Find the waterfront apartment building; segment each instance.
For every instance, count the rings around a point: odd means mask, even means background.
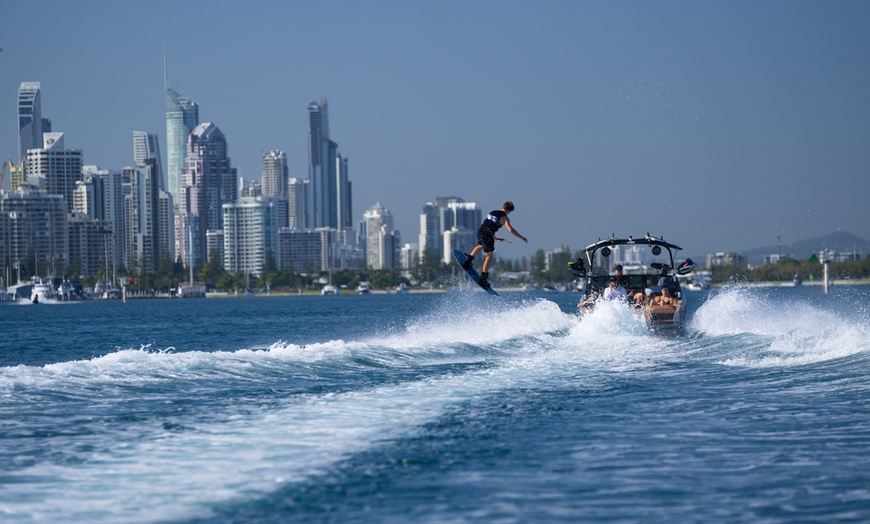
[[[43,149],[43,138],[41,98],[41,84],[37,82],[22,82],[19,87],[18,94],[18,161],[20,165],[25,163],[27,151],[31,149]]]
[[[322,255],[323,251],[323,236],[320,231],[285,228],[280,228],[278,235],[279,250],[278,255],[279,267],[289,269],[296,273],[302,273],[319,272],[323,267]]]
[[[238,181],[237,170],[231,166],[226,138],[217,126],[211,123],[201,123],[189,135],[184,171],[182,172],[180,198],[175,201],[175,220],[176,256],[189,263],[192,255],[194,261],[206,261],[206,231],[224,229],[222,205],[236,202],[238,193]]]
[[[37,274],[42,276],[57,275],[66,269],[69,259],[69,250],[67,224],[67,204],[63,197],[26,184],[17,191],[0,192],[0,261],[5,265],[4,270],[14,267],[21,267],[23,272],[16,277]],[[25,267],[29,263],[33,263],[33,267]]]
[[[108,275],[111,268],[111,253],[110,232],[106,221],[97,219],[83,213],[73,212],[68,215],[69,257],[69,266],[66,274],[72,276],[84,275],[93,276],[103,273]]]
[[[400,245],[400,234],[393,229],[393,214],[378,202],[374,206],[364,213],[363,219],[365,240],[366,267],[375,270],[389,270],[398,266],[398,249]]]
[[[62,196],[70,207],[73,202],[73,194],[76,187],[76,182],[82,180],[83,155],[81,150],[67,150],[64,146],[64,133],[60,132],[44,133],[44,147],[39,149],[29,149],[26,153],[26,163],[25,174],[27,183],[45,190],[49,193]]]
[[[243,197],[236,202],[223,205],[223,227],[224,249],[223,267],[226,271],[259,277],[265,266],[269,256],[277,266],[278,244],[278,218],[280,214],[278,210],[285,203],[283,199],[274,197]]]
[[[175,203],[180,201],[182,171],[185,166],[188,138],[190,134],[199,124],[199,112],[198,105],[190,99],[181,95],[169,86],[165,86],[166,98],[166,138],[167,160],[167,189]]]

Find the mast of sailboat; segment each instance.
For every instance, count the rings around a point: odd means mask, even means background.
[[[192,230],[188,222],[188,232],[189,240],[188,238],[189,252],[189,261],[190,283],[191,289],[193,289],[194,280],[193,271],[193,264],[194,260],[193,255]]]

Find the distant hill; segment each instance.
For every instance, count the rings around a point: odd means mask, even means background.
[[[822,249],[831,249],[837,252],[856,250],[866,256],[870,253],[870,241],[847,232],[839,231],[821,237],[802,240],[789,245],[785,245],[778,247],[776,245],[751,249],[743,252],[750,264],[757,265],[763,263],[765,256],[779,252],[799,260],[807,260],[812,253],[817,253]]]

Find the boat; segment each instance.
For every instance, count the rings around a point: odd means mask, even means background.
[[[57,296],[60,300],[69,301],[75,299],[75,291],[72,284],[68,279],[64,279],[58,287],[57,290]]]
[[[683,290],[696,291],[710,290],[711,286],[711,278],[708,272],[696,272],[686,276],[685,283],[683,286]]]
[[[409,287],[407,283],[402,282],[397,286],[395,290],[396,294],[408,294],[409,292]]]
[[[339,290],[338,290],[337,286],[330,284],[325,284],[321,291],[322,296],[323,295],[335,295],[339,294]]]
[[[576,276],[585,281],[584,299],[579,306],[582,315],[594,312],[595,305],[603,296],[612,278],[626,290],[625,304],[643,317],[648,326],[654,330],[683,328],[687,313],[687,304],[684,300],[678,276],[690,274],[696,266],[690,257],[679,263],[675,262],[675,256],[682,248],[661,238],[655,238],[648,234],[641,238],[610,238],[588,245],[578,260],[568,263],[569,270]],[[619,275],[609,269],[617,265],[609,260],[616,250],[630,251],[634,257],[651,258],[649,265],[637,265],[637,271],[629,275]]]
[[[55,299],[55,294],[51,282],[38,277],[33,277],[32,282],[33,282],[33,286],[30,297],[31,302],[35,304],[37,303],[44,302],[49,299]]]
[[[355,291],[355,293],[359,295],[368,294],[370,293],[370,287],[369,283],[365,282],[360,282]]]

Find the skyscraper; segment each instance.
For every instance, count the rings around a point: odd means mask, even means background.
[[[263,196],[272,197],[287,197],[288,177],[289,179],[286,154],[282,151],[278,150],[273,150],[263,156],[263,168],[261,177],[262,191]]]
[[[323,97],[318,101],[313,101],[308,105],[309,117],[309,179],[311,184],[309,212],[311,217],[309,227],[324,227],[339,229],[352,226],[351,187],[348,177],[348,160],[338,153],[338,144],[330,139],[327,98]]]
[[[166,141],[167,153],[167,189],[174,202],[179,202],[179,196],[181,189],[181,174],[184,169],[188,136],[199,124],[199,118],[198,105],[186,97],[182,96],[172,88],[166,86],[166,123],[167,137]]]
[[[237,170],[231,166],[226,138],[217,126],[211,123],[204,123],[197,126],[189,136],[185,166],[182,173],[180,197],[176,206],[176,254],[189,264],[191,253],[194,257],[194,263],[205,260],[206,231],[221,229],[223,220],[222,205],[236,201],[238,194],[238,183]]]
[[[147,174],[147,184],[156,183],[157,196],[155,202],[149,202],[148,207],[144,207],[144,202],[140,205],[140,209],[148,209],[151,214],[150,206],[157,205],[161,208],[155,216],[159,217],[160,224],[154,224],[149,226],[154,237],[152,240],[159,243],[152,253],[155,257],[155,262],[159,265],[161,256],[168,255],[170,259],[174,259],[174,253],[173,206],[174,202],[171,195],[166,188],[165,174],[162,168],[162,164],[158,138],[157,134],[140,131],[133,131],[134,164],[140,172],[144,165],[153,172]]]
[[[126,265],[128,269],[146,273],[155,271],[159,266],[162,254],[160,249],[164,244],[160,238],[160,228],[162,221],[160,217],[161,207],[160,203],[159,172],[156,158],[147,158],[137,164],[136,169],[131,173],[130,194],[125,197],[127,218],[126,222],[128,230],[126,236],[128,244],[126,251],[128,259]]]
[[[144,131],[133,131],[134,165],[137,165],[150,158],[155,160],[159,185],[159,189],[166,190],[166,182],[164,179],[158,136],[152,133],[148,133]]]
[[[41,86],[39,82],[24,82],[20,84],[18,95],[19,153],[19,164],[24,163],[28,149],[43,149],[43,119],[41,113]]]

